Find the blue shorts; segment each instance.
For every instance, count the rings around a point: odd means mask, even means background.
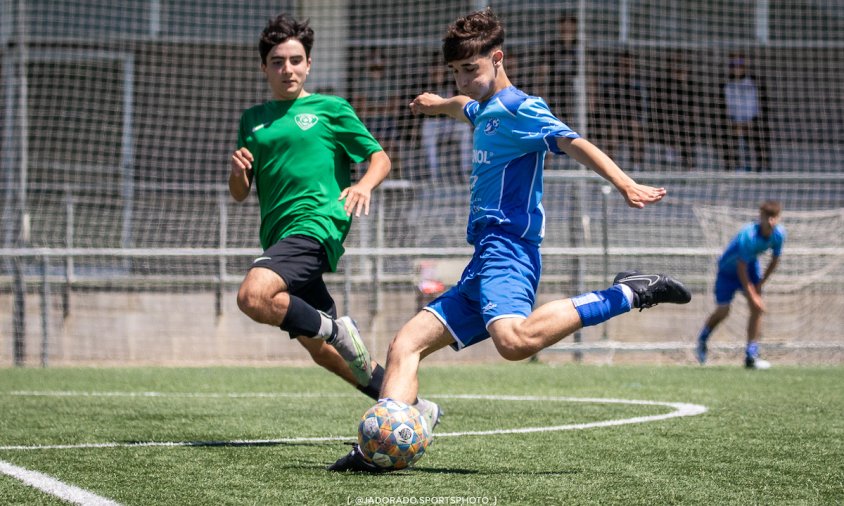
[[[479,239],[475,247],[475,252],[457,284],[424,308],[436,315],[451,333],[456,342],[453,347],[458,350],[489,338],[487,327],[494,320],[513,317],[526,318],[532,312],[541,272],[541,257],[538,245],[532,244],[512,235],[493,228]]]
[[[727,305],[731,303],[737,291],[743,290],[738,274],[735,270],[725,270],[719,269],[716,279],[714,292],[717,305]],[[761,280],[760,266],[758,261],[747,264],[747,271],[750,282],[755,285],[759,284]]]

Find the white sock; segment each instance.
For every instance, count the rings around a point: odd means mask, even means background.
[[[319,311],[321,319],[320,328],[316,337],[320,338],[325,340],[331,338],[334,331],[334,320],[330,316],[326,314],[321,311]]]
[[[620,286],[625,297],[628,301],[631,308],[633,308],[634,300],[635,295],[631,288],[628,285],[621,283],[615,286]]]

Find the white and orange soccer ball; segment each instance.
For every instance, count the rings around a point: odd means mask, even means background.
[[[399,470],[412,465],[421,458],[430,442],[430,431],[424,418],[416,408],[405,403],[388,399],[382,399],[362,415],[358,432],[358,441],[360,449],[365,458],[380,468],[387,470]]]

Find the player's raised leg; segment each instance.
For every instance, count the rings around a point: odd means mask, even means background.
[[[508,360],[523,360],[548,347],[581,328],[598,324],[636,308],[641,310],[662,303],[684,304],[691,301],[691,293],[681,282],[664,274],[642,274],[636,271],[628,271],[617,274],[613,286],[606,289],[582,294],[572,298],[553,301],[543,305],[526,318],[503,318],[492,321],[489,325],[489,331],[500,354]]]

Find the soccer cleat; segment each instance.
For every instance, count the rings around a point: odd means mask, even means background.
[[[432,437],[434,429],[438,424],[441,418],[444,413],[439,406],[435,403],[422,398],[419,398],[417,403],[414,406],[426,420],[429,431]]]
[[[352,471],[356,472],[377,473],[381,473],[389,470],[383,469],[368,461],[366,459],[360,450],[358,444],[354,443],[351,452],[337,460],[334,464],[330,465],[326,469],[330,471],[341,472]]]
[[[369,385],[372,375],[372,369],[370,353],[365,345],[355,322],[349,316],[344,316],[335,320],[337,327],[337,334],[335,338],[329,342],[338,352],[347,363],[359,384],[364,387]]]
[[[706,361],[708,349],[707,348],[707,342],[704,340],[699,338],[697,344],[695,351],[695,354],[699,364],[704,365]]]
[[[762,370],[771,368],[771,363],[758,357],[746,356],[745,361],[745,367],[749,369],[755,369]]]
[[[691,293],[681,282],[665,274],[642,274],[635,270],[622,272],[615,277],[613,284],[625,284],[635,293],[633,306],[641,310],[663,303],[685,304],[691,301]]]

